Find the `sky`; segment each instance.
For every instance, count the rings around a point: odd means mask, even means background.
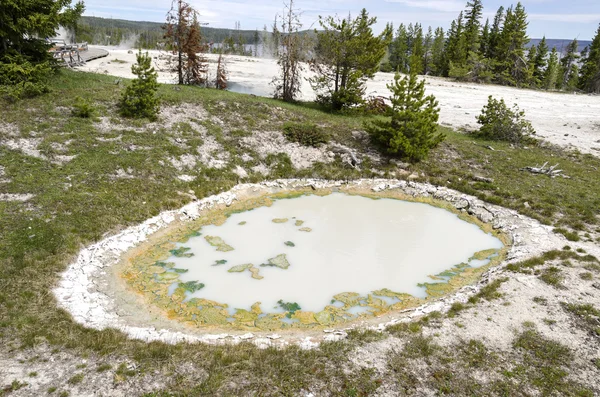
[[[466,5],[467,0],[295,0],[296,5],[302,12],[303,29],[318,27],[318,17],[332,15],[357,15],[362,8],[366,8],[370,15],[379,18],[375,30],[380,32],[388,21],[397,26],[401,23],[420,22],[424,27],[431,26],[448,28],[451,22]],[[537,38],[568,39],[591,40],[600,25],[600,0],[522,0],[529,18],[528,34],[532,38]],[[284,8],[283,0],[187,0],[201,13],[201,20],[216,28],[234,28],[236,21],[240,21],[242,29],[262,29],[264,25],[271,26],[276,14],[281,14]],[[84,0],[87,9],[84,15],[127,20],[163,22],[172,0]],[[483,0],[484,8],[484,18],[492,20],[499,6],[507,7],[517,2],[495,0]]]

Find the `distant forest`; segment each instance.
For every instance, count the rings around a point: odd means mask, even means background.
[[[84,16],[78,22],[73,40],[79,42],[87,42],[91,44],[116,46],[123,45],[148,49],[157,49],[163,40],[164,32],[162,28],[164,23],[139,21],[132,21]],[[205,43],[222,43],[232,38],[237,42],[252,45],[260,43],[260,33],[256,30],[250,30],[215,28],[206,26],[201,28]]]

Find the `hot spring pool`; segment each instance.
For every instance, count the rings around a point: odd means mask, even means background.
[[[310,195],[269,201],[267,205],[248,210],[236,210],[215,224],[205,224],[182,239],[172,240],[167,236],[148,253],[138,255],[124,275],[133,287],[149,296],[152,303],[166,310],[170,316],[201,326],[232,326],[250,329],[276,329],[299,326],[324,326],[401,309],[412,303],[448,292],[456,278],[465,278],[503,253],[504,246],[499,238],[460,218],[457,214],[432,205],[389,198],[376,199],[355,195],[333,193],[328,195]]]

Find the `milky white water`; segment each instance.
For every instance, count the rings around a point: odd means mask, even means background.
[[[318,312],[331,303],[334,295],[345,292],[355,292],[365,296],[375,290],[387,288],[395,292],[405,292],[424,298],[425,292],[417,284],[432,281],[428,276],[440,273],[459,263],[467,262],[475,252],[503,246],[499,240],[483,232],[476,226],[461,220],[451,212],[425,204],[389,199],[374,199],[335,193],[324,197],[310,196],[276,201],[271,207],[264,207],[233,215],[221,226],[207,226],[200,229],[201,236],[194,237],[181,246],[189,247],[194,255],[190,258],[172,257],[167,260],[176,264],[177,269],[190,269],[179,277],[181,281],[198,281],[206,285],[203,289],[188,296],[208,299],[228,304],[230,308],[249,309],[254,302],[262,302],[262,311],[273,312],[279,300],[298,303],[303,310]],[[290,265],[287,270],[276,267],[258,267],[280,254],[285,254]],[[230,273],[229,268],[250,263],[260,269],[261,280],[254,279],[249,271]],[[204,236],[216,236],[235,249],[229,252],[220,252],[205,240]],[[289,218],[286,223],[274,223],[273,219]],[[472,266],[482,266],[486,261],[472,261]],[[296,220],[304,220],[304,225],[296,226]],[[304,227],[311,228],[311,232],[299,231]],[[221,260],[227,260],[226,264],[214,265]],[[293,242],[294,247],[286,246],[285,242]]]

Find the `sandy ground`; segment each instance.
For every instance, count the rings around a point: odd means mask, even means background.
[[[551,143],[600,156],[600,96],[569,94],[511,88],[502,86],[459,83],[436,77],[425,77],[428,93],[434,95],[440,103],[440,123],[451,127],[472,130],[477,128],[476,118],[490,95],[503,99],[510,105],[516,103],[526,114],[540,137]],[[263,96],[272,96],[273,87],[271,82],[278,72],[278,66],[274,60],[239,56],[225,56],[229,74],[230,90]],[[110,52],[108,57],[92,61],[78,69],[132,79],[131,64],[135,62],[135,52],[130,53],[126,50],[103,47]],[[385,86],[393,80],[393,73],[377,73],[374,79],[367,83],[367,96],[389,96],[389,91]],[[149,51],[159,72],[159,81],[163,83],[175,83],[175,76],[166,66],[167,53],[156,51]],[[301,100],[314,100],[314,94],[308,82],[303,81]],[[216,56],[210,55],[211,73],[215,73]],[[304,77],[310,77],[310,73],[306,72]]]

